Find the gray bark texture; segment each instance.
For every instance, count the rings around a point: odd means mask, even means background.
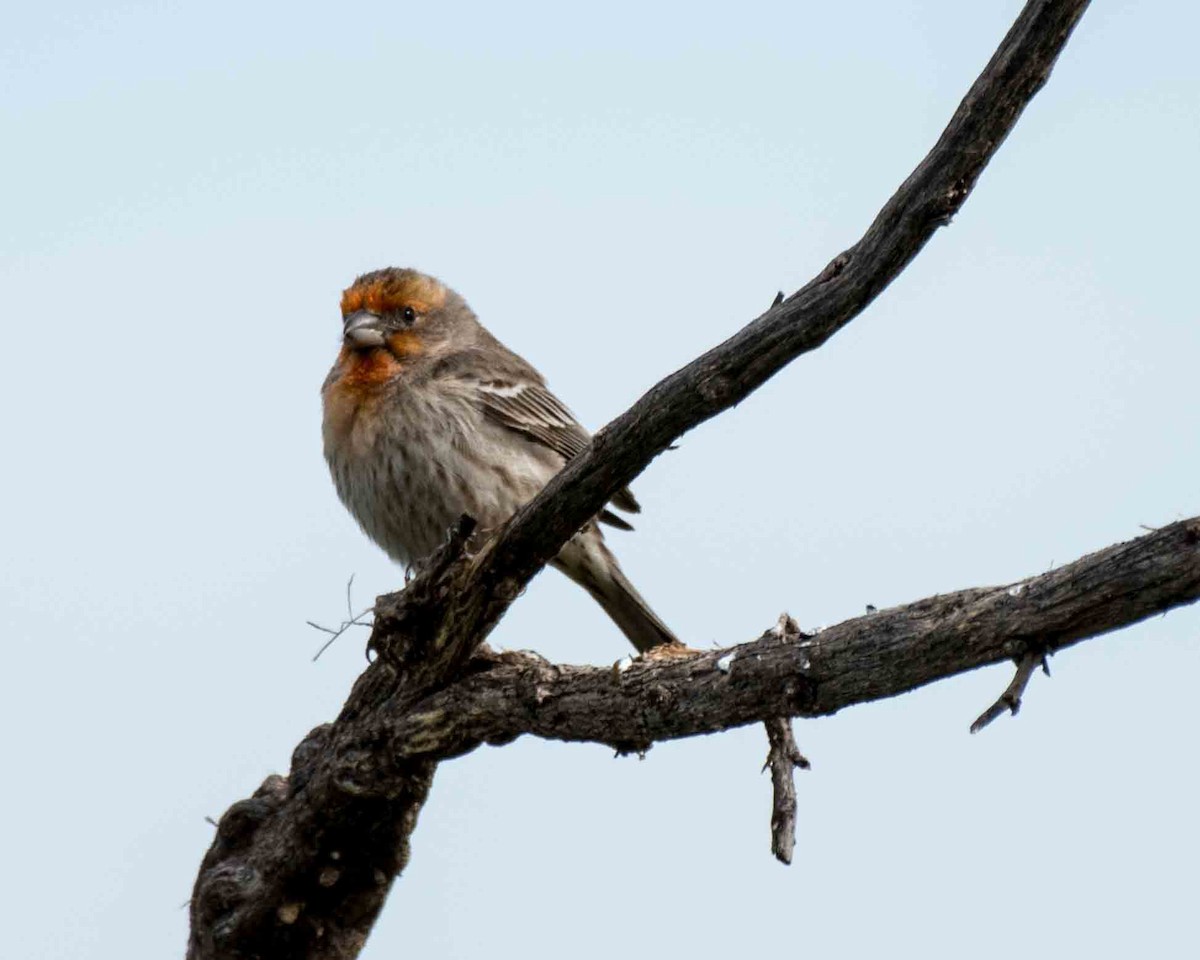
[[[199,872],[190,906],[189,958],[351,958],[357,956],[409,854],[409,841],[439,762],[487,743],[505,743],[525,733],[558,740],[601,742],[625,752],[647,750],[653,742],[766,722],[776,799],[773,828],[775,855],[788,859],[796,819],[790,772],[803,763],[786,718],[827,714],[854,704],[905,693],[921,685],[987,664],[1015,660],[1021,672],[997,704],[1014,710],[1034,664],[1055,650],[1200,598],[1200,518],[1184,521],[1015,585],[969,589],[866,615],[808,636],[786,617],[756,640],[722,650],[646,656],[606,668],[554,665],[531,653],[492,654],[483,641],[524,587],[570,536],[684,432],[740,401],[795,357],[816,348],[862,311],[961,207],[981,172],[1041,86],[1087,5],[1086,0],[1030,0],[935,145],[880,212],[861,239],[800,290],[781,300],[725,342],[659,383],[610,425],[499,532],[476,543],[466,518],[402,592],[379,598],[369,647],[377,656],[356,682],[338,719],[313,730],[295,750],[288,777],[274,776],[224,814]]]

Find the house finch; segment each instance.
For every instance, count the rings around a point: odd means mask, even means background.
[[[432,553],[445,539],[448,528],[465,513],[486,529],[498,527],[535,494],[569,460],[587,447],[590,437],[530,364],[501,344],[480,323],[463,298],[437,280],[410,269],[389,268],[362,275],[342,294],[343,346],[322,390],[324,451],[339,497],[367,535],[398,563],[409,564]],[[677,639],[630,584],[605,542],[597,520],[625,530],[631,526],[607,508],[564,546],[551,564],[587,590],[640,652]],[[635,514],[641,509],[628,488],[613,496],[610,506]]]

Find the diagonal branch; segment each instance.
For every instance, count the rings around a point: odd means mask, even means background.
[[[574,460],[508,525],[487,563],[492,577],[500,570],[519,579],[531,577],[620,488],[629,484],[653,459],[687,431],[741,401],[792,360],[819,347],[866,308],[911,261],[938,228],[948,224],[970,194],[980,174],[1046,80],[1068,36],[1087,6],[1087,0],[1036,0],[1027,5],[957,109],[935,146],[885,205],[860,240],[838,256],[813,280],[725,341],[656,385],[626,412],[596,434],[591,448]]]
[[[1048,76],[1066,41],[1088,4],[1087,0],[1030,0],[926,157],[888,201],[859,241],[835,258],[817,277],[724,342],[657,384],[624,413],[596,434],[590,447],[571,462],[488,543],[470,565],[451,569],[457,601],[433,644],[448,677],[484,639],[526,584],[603,505],[685,432],[739,402],[795,358],[820,346],[871,303],[919,252],[937,228],[948,224],[968,197],[975,182]],[[385,651],[391,644],[387,618],[377,622],[375,645]],[[428,662],[427,647],[418,658]]]

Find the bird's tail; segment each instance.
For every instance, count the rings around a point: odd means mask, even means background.
[[[567,544],[552,564],[589,592],[640,653],[663,644],[681,644],[675,635],[653,611],[627,578],[595,528],[580,533]]]

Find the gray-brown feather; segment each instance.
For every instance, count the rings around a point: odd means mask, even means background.
[[[445,373],[476,386],[483,411],[496,422],[554,451],[566,462],[585,450],[590,443],[590,435],[569,410],[546,386],[543,378],[531,365],[505,348],[484,331],[482,335],[489,340],[487,352],[475,350],[461,352],[444,365]],[[628,488],[622,488],[612,498],[611,505],[630,514],[640,512],[640,505]],[[598,516],[600,520],[620,529],[633,530],[632,526],[607,509]],[[500,351],[503,355],[502,363],[495,362]]]

